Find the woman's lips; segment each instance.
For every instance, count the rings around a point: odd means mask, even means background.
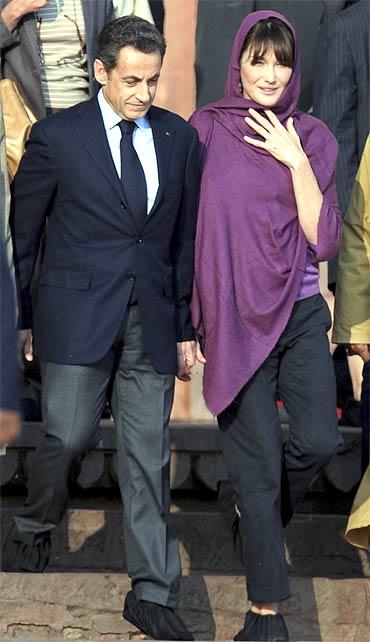
[[[277,86],[276,88],[260,88],[260,89],[263,93],[270,94],[274,94],[278,90]]]

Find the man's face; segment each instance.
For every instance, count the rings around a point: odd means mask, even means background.
[[[116,67],[108,73],[99,59],[95,60],[94,67],[96,80],[103,86],[103,92],[106,99],[114,110],[125,120],[132,121],[146,115],[154,99],[159,78],[162,62],[159,50],[152,53],[143,53],[131,46],[126,46],[121,49]]]

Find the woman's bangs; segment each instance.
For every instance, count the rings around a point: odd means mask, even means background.
[[[272,49],[278,62],[283,65],[292,68],[294,64],[294,41],[293,36],[287,26],[277,20],[275,21],[257,23],[248,35],[243,46],[243,51],[250,49],[252,58],[251,64],[255,64],[268,53]]]

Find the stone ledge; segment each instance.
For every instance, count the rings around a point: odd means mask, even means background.
[[[126,572],[126,566],[122,530],[122,513],[120,509],[110,510],[69,509],[61,523],[52,534],[52,555],[50,564],[53,570],[87,570],[97,572]],[[345,516],[315,515],[297,514],[285,532],[286,542],[286,555],[290,571],[293,575],[306,576],[323,576],[336,578],[359,577],[370,577],[370,557],[368,553],[351,547],[340,535],[346,523]],[[229,530],[215,505],[213,511],[178,510],[178,506],[173,505],[170,521],[179,538],[183,572],[198,572],[241,575],[243,568],[235,556]],[[2,508],[3,535],[7,532],[15,511],[9,508]]]
[[[2,609],[1,633],[13,639],[17,637],[29,640],[62,638],[83,640],[132,639],[135,632],[133,627],[122,619],[121,613],[123,598],[130,586],[129,578],[124,575],[46,573],[41,575],[19,574],[0,574]],[[282,611],[286,618],[291,640],[307,641],[311,640],[353,642],[367,642],[370,623],[370,581],[366,579],[330,580],[323,578],[302,578],[292,577],[292,597],[283,604]],[[183,577],[180,604],[180,613],[198,640],[215,639],[230,640],[242,624],[246,605],[244,576],[214,576],[198,574],[192,574]]]
[[[227,475],[221,451],[220,436],[216,420],[209,421],[188,422],[172,421],[170,427],[172,456],[170,473],[171,489],[176,490],[180,489],[191,490],[200,484],[215,492],[220,482],[227,480]],[[82,460],[79,473],[76,481],[78,486],[83,489],[98,487],[106,488],[117,487],[117,461],[114,423],[110,420],[101,420],[102,438],[98,445]],[[27,476],[27,458],[34,449],[40,436],[42,423],[37,422],[25,422],[22,427],[22,434],[7,451],[6,455],[0,458],[0,485],[5,486],[10,483],[17,486],[24,486]],[[351,441],[359,438],[360,429],[346,426],[341,426],[340,430],[345,439]],[[349,474],[350,479],[354,474],[354,480],[349,483],[349,489],[359,481],[360,467],[358,450],[353,470]],[[288,423],[281,423],[284,436],[288,434]]]
[[[174,451],[178,450],[186,452],[221,452],[219,432],[216,419],[200,421],[170,421],[171,444]],[[42,426],[42,422],[24,422],[22,426],[22,431],[20,436],[12,445],[11,449],[19,448],[32,449],[35,447],[35,436],[39,436]],[[110,419],[102,419],[100,423],[102,431],[102,439],[96,447],[95,450],[115,451],[116,446],[114,422]],[[340,426],[339,429],[342,435],[353,436],[357,436],[361,434],[361,428],[350,426]],[[289,427],[287,422],[283,421],[282,426],[283,433],[287,432]]]

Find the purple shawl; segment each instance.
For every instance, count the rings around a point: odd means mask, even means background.
[[[300,82],[297,47],[291,79],[273,110],[282,123],[293,115],[295,126],[324,196],[319,222],[317,246],[309,245],[299,224],[289,169],[266,152],[247,144],[242,138],[246,133],[256,137],[256,133],[248,128],[244,120],[249,107],[262,108],[241,96],[239,85],[240,78],[239,57],[247,33],[257,21],[274,16],[286,23],[294,33],[285,17],[272,11],[258,11],[246,17],[235,37],[224,99],[199,109],[190,121],[197,130],[204,147],[204,157],[195,251],[195,274],[192,307],[193,324],[202,341],[207,362],[204,371],[204,395],[207,406],[213,414],[218,414],[227,407],[268,356],[285,328],[297,296],[307,261],[315,262],[333,257],[339,247],[341,218],[337,204],[334,177],[337,152],[337,141],[322,122],[297,110]]]

